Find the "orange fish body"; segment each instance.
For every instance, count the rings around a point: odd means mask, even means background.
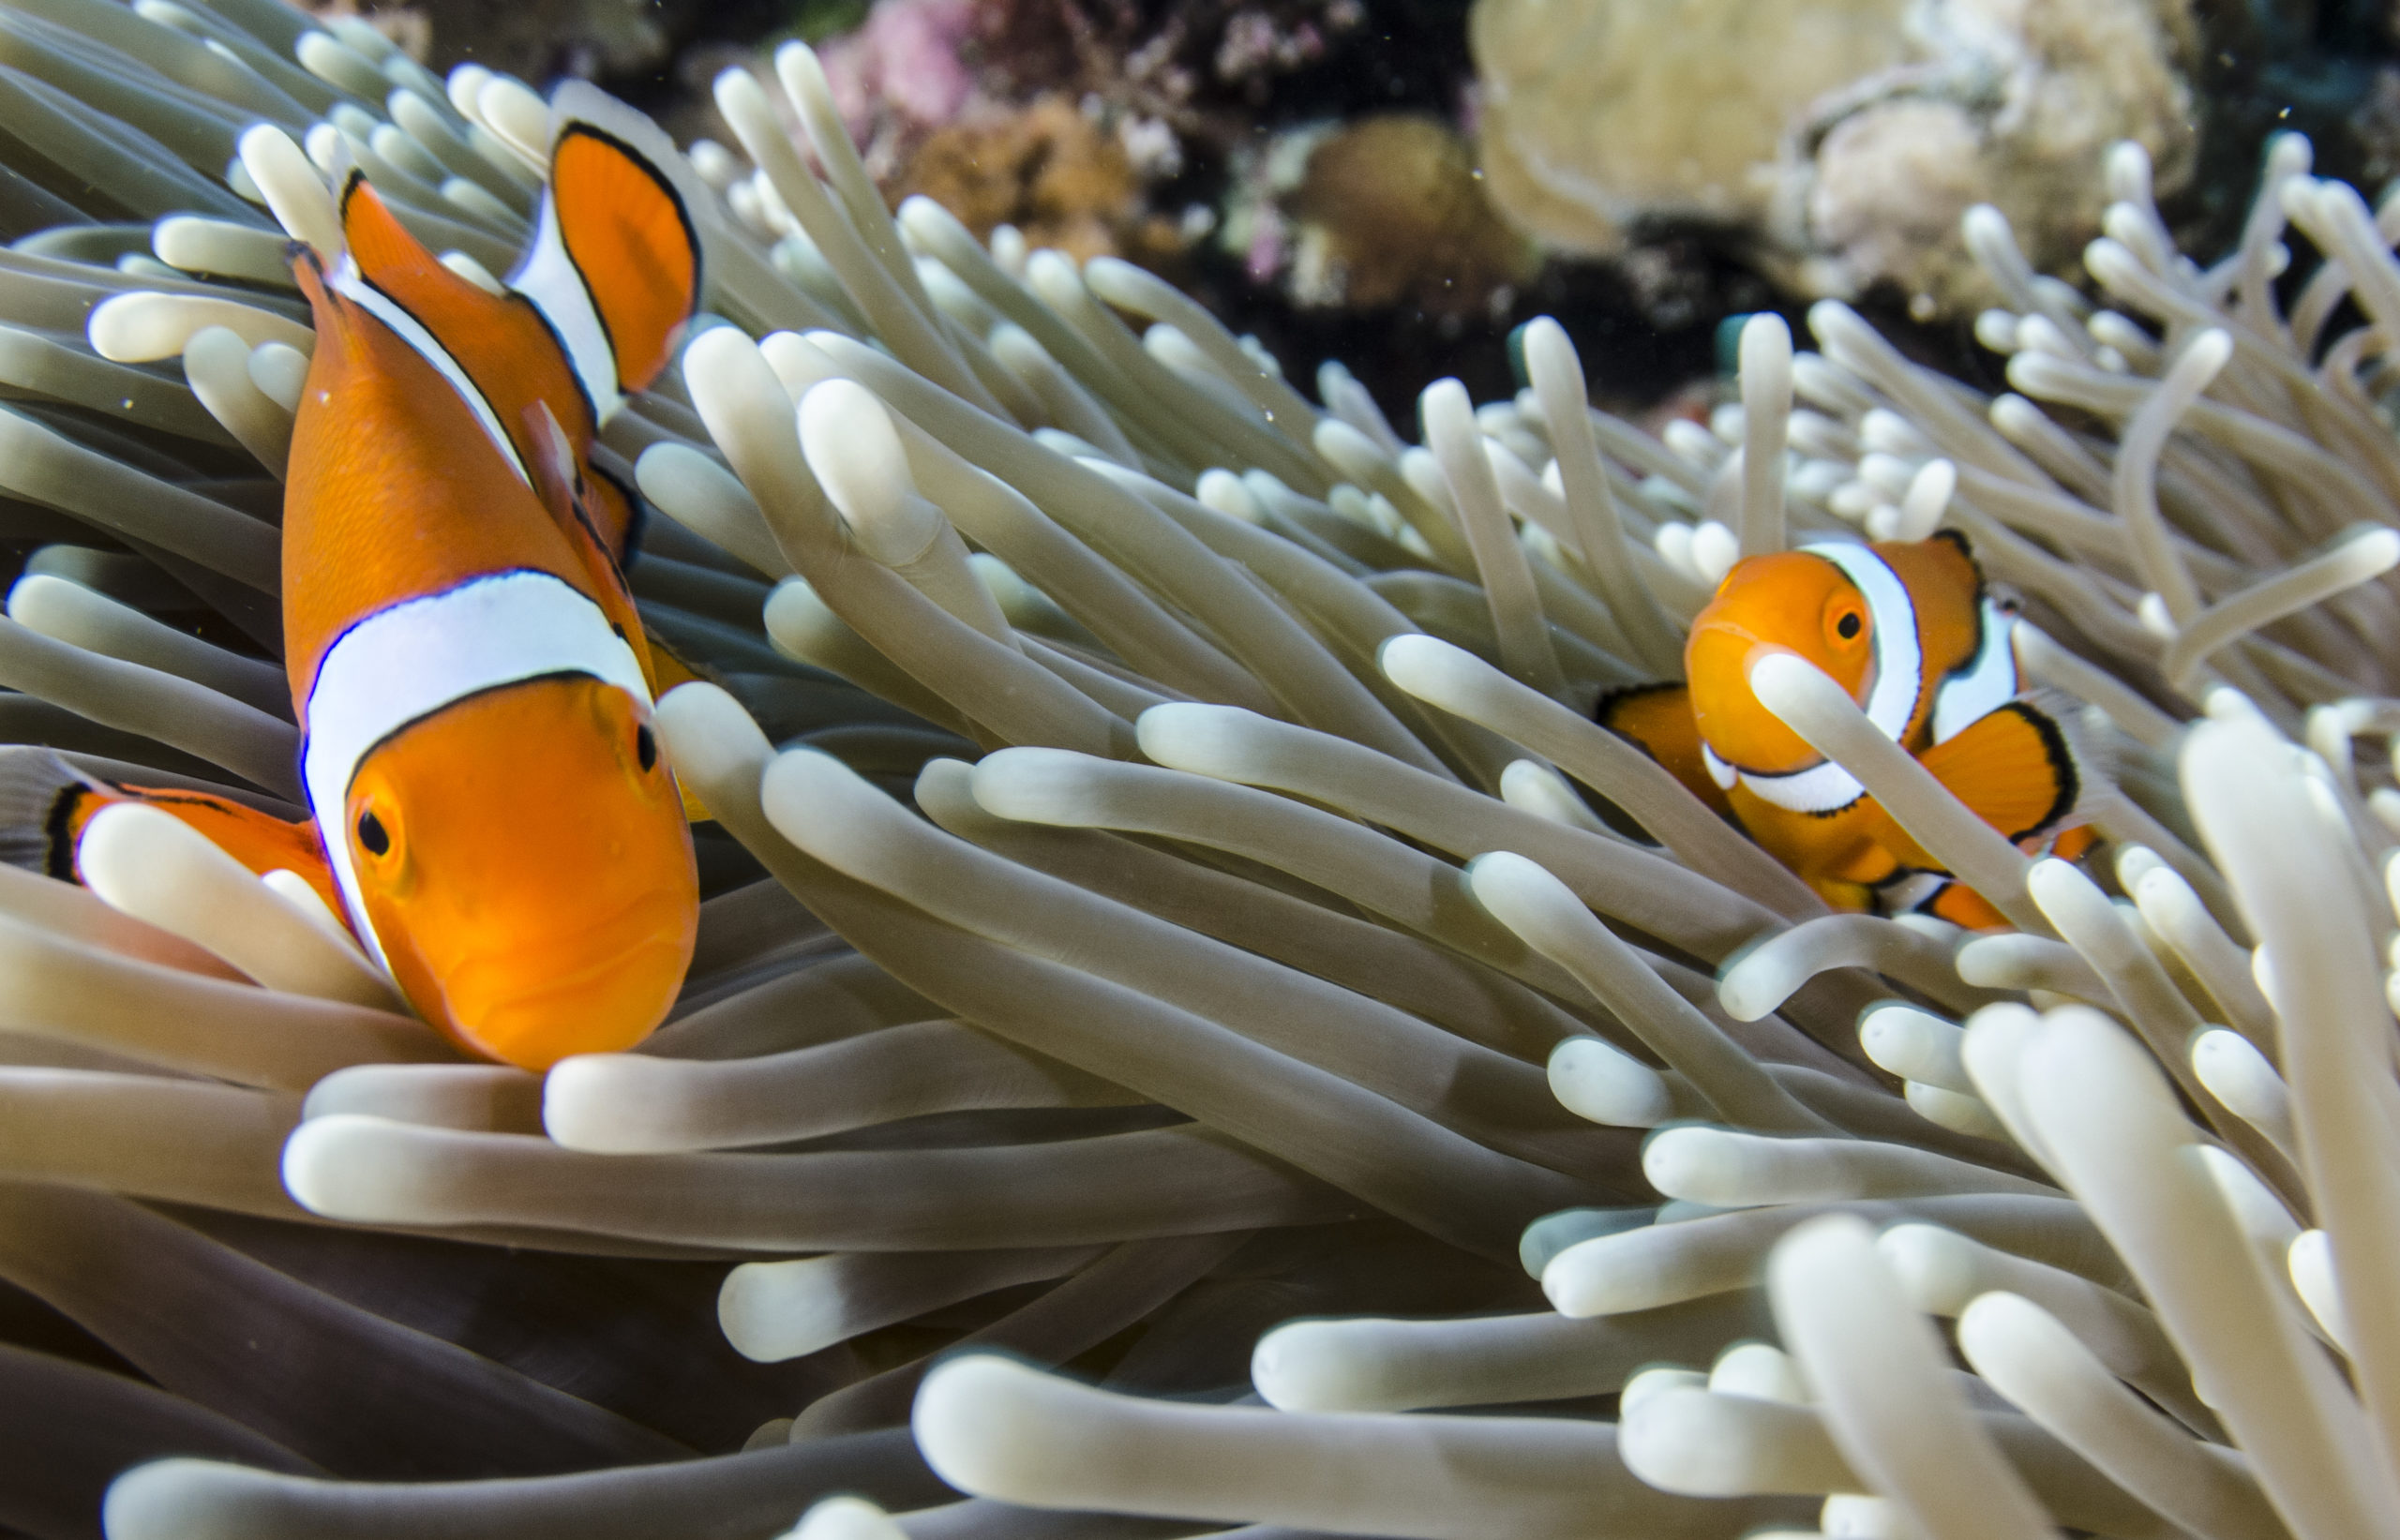
[[[282,552],[284,635],[311,822],[294,827],[228,801],[82,783],[52,822],[70,841],[100,804],[136,795],[179,813],[255,870],[287,866],[308,876],[425,1018],[471,1051],[537,1070],[570,1054],[622,1050],[659,1023],[680,987],[695,940],[698,890],[685,810],[649,722],[658,676],[622,572],[636,533],[632,495],[594,471],[589,451],[602,421],[661,369],[698,301],[700,251],[662,135],[596,92],[569,86],[559,99],[552,170],[534,246],[500,294],[450,271],[412,238],[355,172],[341,190],[342,253],[299,252],[294,270],[312,307],[317,336],[289,457]]]
[[[1687,683],[1624,691],[1602,701],[1598,720],[1637,741],[1841,910],[1925,911],[1977,930],[2005,923],[1980,896],[1954,881],[1841,767],[1826,760],[1756,700],[1747,681],[1751,664],[1767,649],[1799,654],[1844,687],[1874,724],[1910,752],[1987,821],[2027,847],[2055,839],[2068,855],[2089,844],[2080,830],[2067,832],[2083,782],[2059,722],[2023,695],[2010,640],[2012,611],[1988,595],[1964,539],[1948,531],[1926,542],[1822,545],[1737,561],[1696,620],[1686,649]]]

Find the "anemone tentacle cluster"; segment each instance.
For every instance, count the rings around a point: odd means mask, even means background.
[[[544,1077],[460,1060],[396,1004],[329,917],[161,820],[119,822],[76,886],[0,869],[0,1526],[40,1537],[761,1536],[1387,1535],[2400,1536],[2400,1325],[2377,1308],[2400,1287],[2400,1127],[2386,957],[2400,795],[2378,753],[2400,729],[2400,448],[2381,412],[2383,336],[2400,334],[2399,229],[2280,140],[2241,248],[2206,268],[2173,249],[2128,147],[2089,268],[2105,305],[2030,272],[1990,210],[1964,232],[2009,307],[1981,319],[2014,391],[1993,399],[1911,363],[1841,305],[1744,330],[1738,404],[1656,439],[1591,408],[1565,331],[1530,327],[1520,396],[1478,407],[1451,381],[1427,390],[1414,446],[1336,365],[1306,399],[1255,347],[1139,269],[976,240],[926,202],[885,213],[804,47],[778,59],[806,147],[747,74],[717,85],[741,147],[694,146],[712,241],[707,322],[607,436],[660,516],[630,575],[647,623],[707,675],[660,702],[668,755],[705,810],[700,951],[670,1023],[636,1052],[568,1058]],[[283,264],[286,232],[325,246],[326,175],[363,165],[403,222],[469,276],[506,271],[538,192],[546,108],[527,86],[471,67],[436,82],[368,30],[248,0],[40,0],[0,10],[12,247],[0,254],[0,530],[36,549],[0,627],[0,735],[147,785],[202,785],[290,809],[293,734],[275,653],[278,487],[310,337]],[[1588,713],[1601,691],[1674,675],[1684,629],[1733,560],[1803,539],[1922,537],[1956,528],[2024,605],[2018,653],[2112,774],[2086,810],[2108,842],[2093,875],[1993,835],[1807,666],[1761,666],[1753,687],[2019,927],[1976,937],[1922,919],[1838,915]],[[2287,311],[2273,281],[2298,250],[2319,263]]]

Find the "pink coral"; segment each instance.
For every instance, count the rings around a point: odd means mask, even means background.
[[[825,46],[820,52],[834,99],[854,136],[871,138],[882,114],[892,114],[917,127],[938,127],[954,119],[974,93],[974,78],[961,52],[975,29],[976,0],[878,0],[860,29]]]

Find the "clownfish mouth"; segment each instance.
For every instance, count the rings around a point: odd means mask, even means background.
[[[445,970],[441,1006],[457,1036],[486,1053],[536,1071],[571,1053],[618,1051],[637,1043],[662,1020],[681,985],[692,945],[691,927],[667,913],[664,905],[641,902],[603,922],[569,934],[482,949]]]

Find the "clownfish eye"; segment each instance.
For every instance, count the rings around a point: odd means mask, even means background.
[[[638,725],[635,737],[635,744],[638,761],[641,771],[648,772],[655,767],[657,760],[657,747],[653,733],[647,725]]]
[[[1868,618],[1860,597],[1853,592],[1842,591],[1834,595],[1826,605],[1822,620],[1827,644],[1844,650],[1863,637],[1868,628]]]
[[[386,830],[372,809],[361,811],[356,823],[356,834],[361,846],[374,856],[381,857],[388,853],[391,847],[391,842]]]

